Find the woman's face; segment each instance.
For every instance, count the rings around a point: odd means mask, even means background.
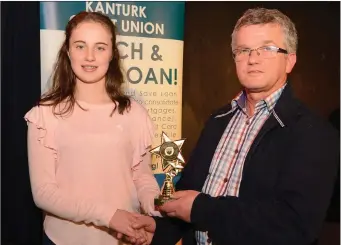
[[[72,32],[69,43],[69,56],[72,69],[77,78],[77,82],[90,83],[104,82],[106,74],[108,70],[109,64],[112,58],[112,36],[108,28],[101,24],[96,22],[82,22]]]

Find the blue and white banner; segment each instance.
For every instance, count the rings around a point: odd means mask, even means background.
[[[161,144],[161,135],[163,130],[173,141],[181,138],[182,105],[182,87],[184,30],[184,14],[185,6],[184,2],[134,2],[91,1],[87,2],[40,2],[41,70],[41,93],[45,92],[50,84],[50,78],[56,57],[64,39],[64,31],[68,22],[73,16],[82,11],[95,12],[100,12],[108,15],[118,28],[117,44],[120,51],[126,79],[126,92],[146,107],[157,128],[154,140],[154,146]],[[153,156],[153,169],[160,184],[163,182],[163,177],[160,158]]]

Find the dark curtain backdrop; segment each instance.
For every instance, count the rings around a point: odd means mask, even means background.
[[[1,150],[2,154],[1,173],[1,233],[2,245],[10,244],[17,245],[41,245],[41,240],[42,221],[41,213],[35,206],[31,196],[27,160],[26,135],[27,126],[23,118],[25,114],[35,103],[40,95],[40,55],[39,16],[39,2],[1,2],[1,51],[2,55],[1,70],[2,71],[1,88],[1,134],[2,139]]]

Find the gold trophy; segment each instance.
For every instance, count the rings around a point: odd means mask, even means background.
[[[161,206],[167,201],[171,200],[171,196],[175,191],[173,182],[173,178],[181,172],[184,166],[185,162],[183,157],[181,153],[181,148],[185,140],[186,139],[182,139],[173,141],[162,131],[162,138],[161,143],[162,144],[149,151],[153,154],[160,156],[161,158],[162,169],[166,176],[165,180],[162,186],[160,195],[154,199],[154,204],[156,207]]]

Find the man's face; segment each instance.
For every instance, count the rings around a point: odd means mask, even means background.
[[[258,56],[257,51],[252,51],[250,55],[251,56],[245,55],[243,59],[238,61],[236,59],[236,67],[237,75],[242,86],[252,92],[261,92],[273,90],[278,84],[282,84],[286,81],[287,73],[290,73],[296,61],[296,54],[290,54],[278,53],[274,51],[265,51],[267,52],[271,52],[272,55]],[[253,49],[266,46],[274,46],[279,48],[286,49],[284,40],[284,36],[281,26],[274,24],[265,24],[263,25],[255,25],[245,26],[236,32],[233,50],[240,49]]]

